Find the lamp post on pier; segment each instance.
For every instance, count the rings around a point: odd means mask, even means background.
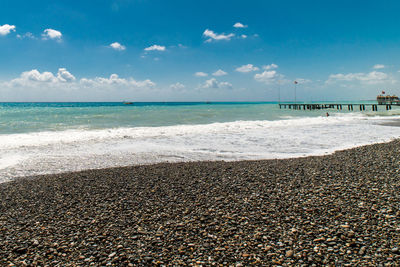
[[[281,99],[281,86],[280,85],[281,81],[279,80],[278,80],[278,102],[280,105]]]

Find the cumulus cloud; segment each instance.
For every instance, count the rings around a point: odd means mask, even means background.
[[[19,77],[10,81],[8,85],[30,86],[34,86],[40,84],[46,84],[67,83],[75,81],[77,79],[65,68],[59,68],[56,77],[53,73],[46,71],[41,73],[36,69],[31,70],[23,72]]]
[[[254,66],[252,65],[254,64],[246,64],[248,65],[244,65],[240,67],[236,68],[236,71],[244,73],[255,71],[259,70],[259,68]]]
[[[366,84],[375,84],[387,82],[394,82],[394,80],[387,74],[382,72],[376,71],[371,71],[373,72],[366,73],[362,73],[334,74],[330,74],[329,79],[328,78],[327,83],[340,82],[351,82],[355,81],[360,82]]]
[[[268,70],[275,69],[279,68],[277,67],[279,66],[273,63],[272,64],[264,66],[263,65],[263,69]]]
[[[209,75],[207,73],[203,72],[196,72],[194,75],[197,77],[206,77]]]
[[[233,85],[228,82],[218,82],[215,78],[211,78],[211,79],[205,81],[203,85],[200,87],[204,88],[209,89],[207,88],[212,88],[216,89],[221,88],[231,89]]]
[[[141,81],[137,81],[132,78],[121,78],[116,74],[111,74],[110,77],[83,78],[78,81],[66,68],[59,68],[57,74],[55,75],[51,72],[45,71],[41,72],[36,69],[31,70],[23,72],[18,78],[14,79],[9,82],[5,83],[6,86],[35,87],[54,86],[60,85],[65,86],[67,83],[70,88],[80,89],[83,85],[84,87],[91,86],[95,87],[108,86],[125,86],[129,88],[134,87],[154,87],[155,83],[148,79]]]
[[[62,33],[59,31],[52,29],[46,29],[43,31],[42,38],[45,40],[51,39],[60,41],[62,38]]]
[[[238,28],[247,28],[248,26],[243,24],[239,22],[236,22],[233,26],[233,27]]]
[[[274,70],[270,70],[270,71],[267,70],[261,73],[257,74],[254,75],[254,79],[259,82],[270,83],[274,82],[277,77],[278,77],[278,73]]]
[[[0,36],[4,36],[9,34],[11,31],[15,32],[16,26],[14,25],[5,24],[1,26],[0,27]]]
[[[138,87],[151,87],[155,86],[155,83],[148,79],[143,81],[137,81],[132,78],[124,79],[126,78],[121,78],[116,74],[111,74],[109,78],[99,77],[92,79],[87,78],[83,78],[80,80],[80,84],[87,86],[112,86],[110,85],[117,86]]]
[[[243,34],[241,36],[242,39],[246,39],[247,37],[247,35]]]
[[[230,39],[236,35],[232,33],[228,34],[218,34],[211,30],[207,29],[203,32],[203,36],[210,38],[206,40],[206,42],[210,42],[214,40],[217,41],[221,40],[225,40],[227,41],[232,40]]]
[[[109,45],[109,46],[114,49],[120,51],[126,50],[126,47],[125,46],[120,44],[119,42],[115,42]]]
[[[58,81],[63,82],[71,82],[76,80],[76,78],[65,68],[59,68],[57,75],[57,77]]]
[[[220,69],[218,70],[211,75],[216,76],[222,76],[227,75],[227,72],[224,71]]]
[[[41,72],[35,69],[21,73],[18,77],[12,80],[4,81],[0,81],[0,92],[3,98],[9,101],[121,101],[124,99],[143,97],[154,95],[154,91],[157,90],[156,84],[152,81],[148,79],[144,80],[136,80],[131,77],[122,78],[117,74],[112,74],[108,77],[94,77],[78,79],[65,68],[59,68],[57,72],[53,73],[48,71]]]
[[[385,68],[385,65],[381,64],[377,64],[373,66],[373,69],[381,69]]]
[[[171,86],[168,86],[172,89],[176,90],[180,90],[185,88],[185,85],[182,84],[178,82],[174,84],[169,85]]]
[[[43,82],[57,82],[57,80],[55,76],[50,72],[45,72],[41,73],[36,69],[32,69],[34,70],[23,72],[20,77],[12,81],[24,81]]]
[[[153,45],[144,49],[146,51],[165,51],[166,49],[166,47],[164,46],[157,45]]]

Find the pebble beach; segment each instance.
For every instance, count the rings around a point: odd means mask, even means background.
[[[142,266],[146,265],[171,266],[189,265],[194,266],[244,266],[253,265],[278,266],[399,266],[400,259],[400,139],[387,143],[370,145],[337,152],[331,155],[277,160],[219,162],[164,163],[160,164],[84,171],[17,179],[0,185],[0,266],[89,266]]]

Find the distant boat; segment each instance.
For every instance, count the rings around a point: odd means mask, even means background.
[[[125,102],[122,104],[129,105],[133,105],[135,103],[131,102]]]

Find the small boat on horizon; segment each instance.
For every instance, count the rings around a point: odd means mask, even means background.
[[[133,105],[135,103],[131,102],[123,102],[123,104],[128,105]]]

